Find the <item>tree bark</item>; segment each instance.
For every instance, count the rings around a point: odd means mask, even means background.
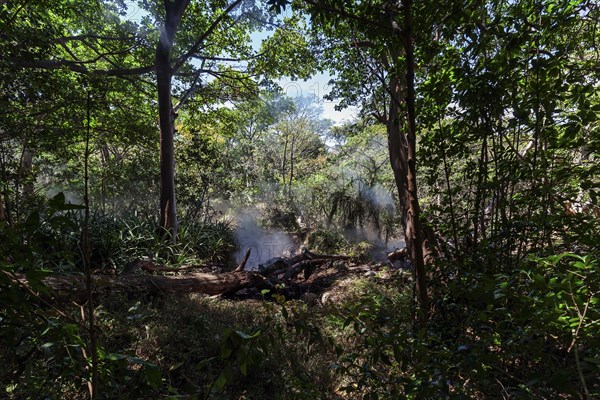
[[[7,170],[5,163],[5,154],[9,154],[8,153],[7,149],[5,149],[3,141],[4,139],[3,134],[0,138],[0,177],[2,181],[0,188],[0,221],[5,221],[9,226],[14,224],[13,223],[10,206],[9,189],[9,182]],[[0,131],[1,135],[5,132]]]
[[[6,220],[6,218],[4,210],[3,201],[2,196],[0,196],[0,222]]]
[[[26,196],[30,196],[34,193],[33,176],[33,154],[32,149],[25,145],[22,156],[21,169],[20,176],[23,181],[24,179],[23,188],[23,194]]]
[[[290,166],[290,170],[289,183],[287,197],[288,195],[288,200],[291,201],[292,199],[292,187],[294,175],[294,149],[296,136],[295,133],[292,133],[292,137],[290,151],[290,156],[289,160]]]
[[[178,224],[176,208],[175,184],[174,135],[174,123],[175,115],[172,104],[171,91],[171,84],[173,73],[170,57],[178,25],[185,10],[191,0],[178,0],[172,1],[164,0],[165,16],[165,23],[162,29],[159,42],[156,51],[156,65],[160,136],[160,224],[166,234],[172,241],[176,242]]]
[[[4,203],[3,208],[1,204],[0,207],[2,207],[2,220],[6,221],[9,226],[15,225],[14,224],[14,220],[12,214],[11,204],[8,189],[4,189],[7,190],[3,193]],[[1,198],[0,201],[1,203]]]
[[[404,41],[406,56],[406,78],[407,90],[406,103],[408,120],[407,129],[407,159],[408,167],[407,171],[408,201],[407,236],[411,236],[414,246],[410,250],[416,272],[418,295],[423,317],[426,318],[428,311],[428,298],[424,255],[427,252],[423,229],[420,220],[420,208],[418,200],[416,177],[416,120],[415,97],[415,67],[412,18],[412,0],[403,0],[404,12]]]
[[[426,274],[423,249],[424,243],[422,229],[419,218],[420,213],[416,189],[414,149],[415,143],[413,136],[411,144],[410,134],[402,135],[400,126],[401,118],[399,107],[402,94],[402,89],[400,81],[397,77],[390,78],[391,96],[389,114],[389,118],[387,122],[388,146],[391,166],[393,171],[396,185],[399,195],[402,217],[401,219],[405,238],[411,262],[414,269],[419,307],[426,316],[428,308],[428,302]],[[411,129],[409,121],[406,128],[408,133]],[[411,164],[408,160],[411,154],[413,158]],[[409,114],[406,119],[411,119]],[[412,145],[413,151],[409,150]]]
[[[281,172],[284,194],[286,190],[286,178],[287,180],[286,171],[287,154],[288,142],[288,134],[285,134],[285,138],[283,154],[282,167]]]
[[[220,274],[195,273],[178,276],[146,275],[127,275],[115,277],[111,276],[92,276],[92,283],[95,293],[109,293],[113,291],[119,291],[157,294],[166,293],[190,293],[195,292],[213,295],[232,293],[245,288],[254,287],[259,288],[268,287],[268,280],[260,274],[252,272],[231,272]],[[86,299],[86,288],[85,275],[57,275],[45,278],[43,282],[46,286],[54,290],[59,297],[69,297],[84,300]],[[18,274],[12,278],[17,280],[21,286],[30,287],[26,277]]]
[[[412,34],[411,0],[403,0],[404,18],[404,27],[401,32],[397,26],[395,14],[390,16],[392,30],[396,33],[404,48],[404,56],[406,61],[404,81],[398,74],[391,74],[389,86],[390,102],[388,117],[386,123],[390,161],[399,195],[405,239],[416,282],[416,294],[421,312],[421,320],[426,320],[429,307],[425,262],[426,246],[423,229],[420,220],[420,207],[418,201],[416,178],[416,120],[414,79],[415,73],[415,66]],[[396,50],[393,55],[396,61],[401,58],[400,52]],[[401,134],[401,122],[404,122],[406,133]],[[406,106],[406,111],[402,114],[400,108],[401,103]]]

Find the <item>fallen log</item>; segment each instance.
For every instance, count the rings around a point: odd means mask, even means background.
[[[302,254],[311,259],[318,259],[339,260],[344,260],[346,261],[351,260],[352,257],[345,255],[320,254],[317,254],[312,252],[307,249],[305,249]]]
[[[242,261],[233,272],[214,273],[198,272],[190,272],[190,269],[204,266],[188,266],[177,268],[172,268],[162,265],[155,264],[149,259],[133,260],[126,265],[119,276],[99,275],[92,275],[92,287],[95,294],[109,293],[113,291],[124,291],[129,293],[142,292],[153,294],[180,293],[188,293],[195,292],[211,295],[232,294],[241,290],[251,288],[260,290],[265,289],[274,289],[278,283],[293,284],[292,281],[304,270],[304,281],[320,266],[338,260],[347,260],[351,257],[328,255],[323,256],[306,251],[291,258],[274,258],[268,262],[257,271],[243,270],[250,252],[248,251]],[[43,279],[42,283],[54,291],[53,296],[79,299],[84,300],[86,296],[86,283],[84,275],[74,274],[72,275],[52,275]],[[5,272],[15,283],[31,291],[31,287],[25,275]],[[162,272],[185,272],[185,275],[156,275]]]
[[[152,260],[147,258],[142,259],[136,259],[131,261],[126,264],[121,273],[121,275],[129,275],[136,274],[143,270],[144,271],[151,274],[165,272],[175,272],[180,273],[187,270],[216,267],[221,268],[226,268],[226,266],[217,264],[189,265],[183,265],[179,267],[170,267],[160,264],[154,264]]]
[[[284,280],[292,279],[300,273],[304,267],[310,266],[311,262],[315,266],[322,265],[326,261],[342,260],[347,261],[351,259],[351,256],[341,255],[323,255],[310,252],[308,249],[304,249],[301,253],[290,258],[275,257],[269,260],[262,265],[259,266],[258,271],[261,275],[265,276],[278,275],[282,273],[286,273]],[[298,266],[303,267],[296,273],[287,273],[288,269]],[[302,262],[306,262],[305,264],[299,265]]]
[[[285,273],[283,277],[283,281],[289,281],[297,276],[300,272],[305,271],[310,271],[305,275],[305,279],[308,279],[313,270],[318,266],[322,265],[331,260],[332,259],[308,259],[310,260],[305,260],[297,263],[291,266]]]
[[[141,292],[156,294],[169,293],[190,293],[195,292],[213,295],[232,293],[251,287],[261,289],[272,287],[267,278],[253,272],[228,272],[223,274],[192,273],[180,276],[144,275],[123,275],[118,277],[98,275],[92,276],[92,284],[94,293],[108,293],[112,291]],[[85,277],[81,275],[55,275],[44,278],[41,282],[60,296],[79,298],[84,298],[86,294]],[[28,285],[27,279],[24,275],[14,274],[13,279],[21,285]]]
[[[405,248],[397,249],[387,254],[389,261],[393,263],[395,261],[400,261],[408,257],[408,250],[405,246]]]

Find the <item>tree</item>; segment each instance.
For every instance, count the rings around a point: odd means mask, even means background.
[[[209,75],[228,86],[255,86],[249,77],[226,66],[250,57],[249,30],[255,27],[249,16],[259,18],[263,11],[252,2],[241,7],[243,0],[235,0],[228,4],[217,1],[207,3],[198,1],[182,0],[143,3],[147,14],[139,24],[122,20],[117,13],[124,11],[124,4],[97,3],[55,4],[40,0],[20,7],[5,7],[8,11],[7,34],[14,38],[15,42],[7,42],[5,54],[8,68],[43,69],[53,71],[65,70],[84,75],[89,78],[113,76],[132,81],[138,86],[143,86],[144,75],[155,71],[160,135],[160,225],[172,240],[176,240],[178,223],[176,210],[173,138],[175,134],[175,113],[209,81],[205,76]],[[32,35],[28,28],[35,17],[45,22],[43,35]],[[30,18],[19,20],[17,16],[24,13],[31,14]],[[18,46],[13,44],[29,41],[29,46]],[[152,29],[156,25],[161,26],[159,35]],[[157,41],[152,52],[152,39]],[[234,11],[241,8],[240,12],[234,17]],[[173,105],[173,95],[179,101]],[[177,84],[172,86],[174,76]]]
[[[425,173],[431,180],[430,190],[441,197],[440,205],[431,207],[431,216],[448,230],[442,233],[454,237],[458,253],[465,259],[484,252],[485,266],[508,272],[521,263],[527,254],[545,254],[549,251],[574,251],[578,242],[578,251],[591,251],[595,240],[593,216],[598,181],[588,177],[596,175],[588,157],[598,146],[593,134],[597,129],[597,112],[594,105],[597,101],[598,75],[594,68],[593,41],[597,34],[598,7],[587,1],[567,3],[526,1],[490,7],[488,3],[477,3],[465,10],[457,3],[424,19],[445,21],[436,28],[435,41],[423,42],[422,54],[425,66],[420,91],[423,104],[437,104],[436,108],[424,107],[420,120],[425,130],[422,138]],[[580,204],[579,211],[569,216],[568,204]],[[432,185],[434,181],[445,182],[436,188]]]
[[[177,0],[173,2],[165,0],[164,5],[165,10],[164,25],[156,51],[156,60],[159,118],[161,150],[161,172],[160,205],[161,210],[160,225],[171,237],[174,242],[177,236],[177,219],[174,176],[175,164],[173,139],[175,131],[174,124],[176,116],[171,97],[171,81],[174,75],[191,57],[196,56],[203,49],[208,47],[205,42],[222,23],[230,17],[230,13],[241,4],[241,0],[234,1],[222,10],[186,51],[172,64],[170,59],[175,37],[183,15],[191,0]],[[194,84],[187,91],[195,90]],[[185,99],[185,93],[181,100]],[[202,68],[198,73],[203,72]]]
[[[367,234],[372,229],[380,238],[384,237],[386,241],[391,236],[397,235],[398,226],[393,224],[400,219],[393,219],[394,205],[398,201],[392,194],[397,192],[392,172],[389,166],[389,154],[386,127],[381,124],[370,124],[363,125],[362,120],[357,122],[334,128],[333,133],[341,143],[338,148],[333,151],[334,156],[327,171],[329,178],[324,188],[315,189],[315,196],[322,193],[325,197],[323,204],[327,206],[326,211],[328,225],[337,219],[345,226],[351,226],[358,230],[367,228]],[[367,239],[374,240],[372,236]]]
[[[277,151],[273,155],[276,160],[275,164],[280,167],[281,184],[284,195],[289,203],[293,203],[293,197],[292,190],[295,179],[307,175],[306,164],[315,159],[324,151],[324,144],[322,138],[329,125],[328,121],[320,120],[321,108],[314,103],[315,99],[303,97],[294,100],[289,110],[281,114],[278,121],[273,125],[271,135],[272,144]]]
[[[308,0],[294,4],[312,15],[313,31],[316,41],[324,43],[325,66],[338,74],[331,97],[343,97],[342,106],[359,103],[364,105],[387,127],[390,161],[399,195],[404,235],[415,272],[420,309],[424,318],[429,307],[426,279],[425,256],[430,252],[420,218],[420,209],[417,192],[416,167],[417,163],[416,141],[415,76],[414,39],[412,16],[412,1],[406,0],[401,2],[381,1],[376,4],[357,2],[347,2],[342,6],[336,2]]]
[[[176,209],[175,184],[175,164],[173,139],[175,132],[174,127],[175,115],[171,95],[171,82],[173,74],[170,57],[177,29],[183,14],[190,0],[178,0],[172,1],[164,0],[164,6],[165,12],[164,23],[156,50],[156,69],[160,135],[160,160],[161,168],[160,191],[160,226],[169,234],[173,241],[176,241],[178,223]]]
[[[147,59],[142,38],[147,32],[137,35],[137,27],[129,21],[120,21],[115,4],[96,2],[81,2],[66,4],[41,1],[11,2],[2,6],[3,36],[0,45],[4,56],[0,65],[0,100],[2,107],[0,125],[6,199],[9,205],[10,217],[16,220],[27,216],[47,192],[52,195],[59,191],[70,191],[70,201],[80,201],[82,185],[79,176],[82,166],[84,127],[82,122],[86,114],[87,91],[91,92],[92,138],[92,181],[98,176],[99,189],[94,191],[101,209],[105,209],[108,188],[116,188],[117,177],[124,175],[117,170],[154,150],[148,147],[142,152],[139,143],[151,143],[156,120],[148,94],[150,89],[143,76],[128,75],[130,68],[139,72],[136,62],[144,63]],[[26,168],[20,163],[28,159],[24,150],[28,150],[32,157],[32,169]],[[149,182],[149,187],[153,183],[151,178],[136,180],[136,185]],[[112,197],[121,196],[124,192],[122,183]],[[143,166],[146,170],[153,171],[154,166],[150,163]],[[134,153],[137,157],[125,157],[129,153]],[[140,192],[148,192],[145,186]]]

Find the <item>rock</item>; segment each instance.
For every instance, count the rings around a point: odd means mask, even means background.
[[[330,292],[326,292],[322,294],[321,299],[321,303],[325,305],[325,304],[333,302],[332,301],[332,293]]]

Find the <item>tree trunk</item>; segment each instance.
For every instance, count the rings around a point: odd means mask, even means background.
[[[1,222],[6,220],[6,216],[4,211],[3,200],[1,195],[0,197],[0,222]]]
[[[194,292],[215,295],[235,292],[248,287],[264,288],[269,286],[267,279],[258,273],[241,271],[219,274],[195,273],[182,276],[138,275],[128,275],[116,277],[108,276],[92,276],[92,285],[96,294],[103,293],[108,293],[116,291],[163,294],[168,293],[190,293]],[[85,276],[79,275],[59,275],[43,278],[43,284],[55,291],[58,298],[74,298],[80,300],[86,300],[86,291]],[[10,277],[21,286],[29,288],[29,282],[25,276],[16,274]]]
[[[110,165],[110,160],[111,160],[109,148],[107,143],[103,143],[100,149],[101,155],[101,208],[103,213],[106,213],[106,202],[107,194],[106,181],[108,176],[107,172]]]
[[[232,272],[214,273],[191,272],[176,276],[148,275],[143,272],[151,273],[172,272],[183,273],[188,269],[209,266],[192,266],[173,268],[154,264],[148,260],[134,260],[127,264],[120,276],[94,275],[89,276],[91,285],[86,284],[87,275],[53,275],[43,278],[43,284],[55,291],[52,296],[58,298],[75,298],[85,302],[89,296],[88,287],[94,287],[94,294],[121,291],[129,293],[141,292],[162,294],[171,293],[202,293],[210,295],[231,294],[247,288],[264,289],[274,289],[283,283],[289,288],[291,286],[308,288],[317,288],[323,284],[313,280],[309,282],[308,277],[318,267],[337,260],[350,262],[351,257],[342,255],[315,254],[305,249],[301,254],[288,258],[276,258],[266,263],[257,271],[236,270]],[[29,291],[34,292],[26,275],[0,270],[0,274]],[[330,275],[325,274],[319,278],[323,282],[330,280]],[[305,276],[298,281],[294,281],[302,271]],[[238,269],[244,268],[240,263]]]
[[[417,284],[417,294],[419,301],[419,306],[425,316],[428,312],[428,300],[423,247],[423,231],[419,219],[419,208],[416,187],[414,151],[409,151],[411,143],[409,134],[405,135],[401,133],[399,108],[402,90],[399,78],[393,77],[391,83],[392,98],[390,101],[389,118],[387,122],[388,144],[390,161],[399,195],[402,218],[401,218],[405,239],[414,271]],[[407,123],[407,131],[411,130],[410,123]],[[408,160],[411,155],[413,156],[412,163]],[[413,140],[412,144],[413,148],[415,144]]]
[[[285,137],[282,165],[281,172],[282,179],[283,185],[283,191],[285,194],[286,190],[286,178],[287,180],[286,171],[287,156],[288,140],[288,134],[286,134]]]
[[[24,181],[23,186],[23,193],[26,197],[32,195],[34,191],[33,178],[33,154],[31,149],[27,145],[23,151],[22,157],[21,168],[21,177]]]
[[[390,161],[399,195],[401,205],[402,221],[405,239],[415,274],[417,296],[421,313],[420,319],[426,320],[429,306],[424,253],[426,252],[423,228],[420,221],[420,209],[418,201],[416,178],[416,123],[414,79],[415,71],[412,35],[411,0],[403,0],[404,12],[404,30],[398,35],[403,42],[406,62],[405,71],[405,81],[393,73],[390,79],[390,102],[388,118],[386,123]],[[406,112],[403,117],[400,112],[400,106],[403,101],[406,106]],[[401,118],[405,122],[406,134],[401,134]],[[395,18],[391,17],[393,31],[398,31],[395,22]],[[394,56],[396,61],[400,59],[400,55],[398,51]]]
[[[171,82],[173,73],[170,58],[175,36],[179,22],[190,0],[178,0],[172,1],[164,0],[165,16],[165,23],[162,29],[159,42],[156,51],[156,65],[160,135],[160,224],[169,238],[175,242],[177,238],[177,231],[178,225],[176,209],[175,184],[174,133],[174,124],[175,114],[172,106],[171,89]]]
[[[294,175],[294,148],[296,135],[292,133],[292,138],[291,142],[290,155],[289,161],[290,165],[290,170],[289,183],[287,197],[288,195],[288,200],[291,201],[292,199],[292,186]]]
[[[2,199],[0,199],[0,208],[2,208],[2,220],[6,221],[6,223],[10,226],[14,225],[14,221],[13,219],[11,206],[10,197],[8,190],[8,188],[5,188],[5,192],[3,193],[3,197],[4,203],[2,206]]]
[[[412,12],[411,8],[412,0],[403,0],[404,12],[404,37],[406,57],[406,81],[407,89],[406,104],[408,121],[407,128],[407,194],[408,198],[407,235],[415,245],[409,249],[415,270],[417,281],[418,296],[423,316],[426,320],[428,309],[428,298],[424,255],[427,251],[425,247],[424,232],[420,220],[420,208],[418,200],[416,177],[416,121],[415,98],[415,66],[413,42]]]
[[[7,225],[12,225],[12,219],[10,210],[8,174],[7,175],[6,167],[4,161],[4,155],[8,153],[5,149],[1,140],[0,142],[0,162],[0,177],[2,182],[2,186],[0,188],[0,221],[6,221]],[[0,140],[4,139],[0,135]],[[1,130],[0,133],[4,133]]]

